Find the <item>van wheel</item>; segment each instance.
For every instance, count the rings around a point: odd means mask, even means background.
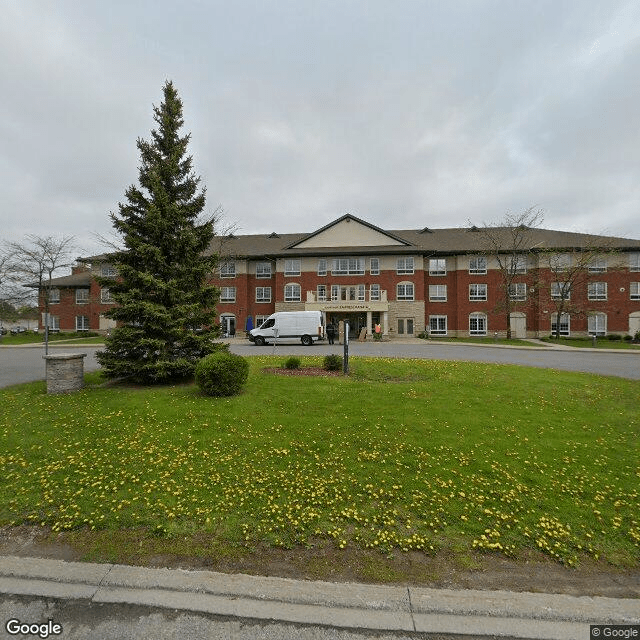
[[[264,337],[260,336],[256,336],[254,340],[255,344],[258,346],[262,346],[265,344],[265,340]]]
[[[307,335],[303,335],[301,339],[302,344],[305,346],[311,346],[313,342],[311,336]]]

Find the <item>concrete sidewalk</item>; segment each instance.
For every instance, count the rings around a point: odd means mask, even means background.
[[[589,638],[589,624],[640,624],[640,599],[621,599],[498,591],[446,590],[412,587],[384,586],[304,581],[211,572],[144,568],[110,564],[95,564],[10,556],[0,556],[0,593],[15,596],[80,602],[87,605],[135,605],[182,612],[206,614],[244,620],[316,625],[328,628],[362,630],[369,632],[393,632],[441,634],[568,640]]]

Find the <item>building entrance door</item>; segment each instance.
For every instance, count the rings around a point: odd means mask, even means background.
[[[640,330],[640,312],[632,312],[629,317],[629,332],[631,336],[635,336]]]
[[[512,338],[517,339],[523,339],[527,337],[526,328],[526,314],[519,312],[515,312],[510,314],[510,325]]]
[[[222,332],[224,337],[231,337],[235,336],[236,330],[236,320],[235,316],[231,315],[222,315],[221,318],[221,324]]]
[[[337,326],[338,326],[340,321],[347,322],[349,323],[349,335],[350,339],[356,339],[359,335],[362,328],[366,326],[366,321],[367,317],[366,313],[335,313],[327,312],[327,323],[331,322]]]

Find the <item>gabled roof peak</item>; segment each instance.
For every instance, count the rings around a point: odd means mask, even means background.
[[[287,246],[286,250],[298,247],[329,247],[344,246],[345,237],[344,230],[340,232],[340,227],[345,224],[353,225],[353,230],[360,229],[351,239],[353,246],[387,246],[391,245],[410,246],[410,242],[357,217],[348,213]]]

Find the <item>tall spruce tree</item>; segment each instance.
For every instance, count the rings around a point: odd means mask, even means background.
[[[214,321],[219,291],[207,282],[218,263],[217,255],[210,253],[210,243],[214,235],[215,214],[203,217],[206,190],[199,187],[200,179],[192,172],[192,157],[186,154],[191,135],[179,135],[183,124],[182,103],[172,83],[168,80],[163,89],[164,101],[153,109],[157,130],[152,130],[150,142],[138,138],[137,145],[140,152],[139,186],[130,186],[125,193],[126,203],[119,203],[119,212],[110,214],[115,229],[122,238],[124,247],[109,254],[106,259],[118,270],[116,279],[100,279],[102,285],[107,286],[117,305],[105,315],[117,321],[117,326],[106,340],[106,349],[97,355],[106,375],[111,378],[125,377],[142,383],[158,383],[192,376],[197,360],[216,349],[217,326]]]

